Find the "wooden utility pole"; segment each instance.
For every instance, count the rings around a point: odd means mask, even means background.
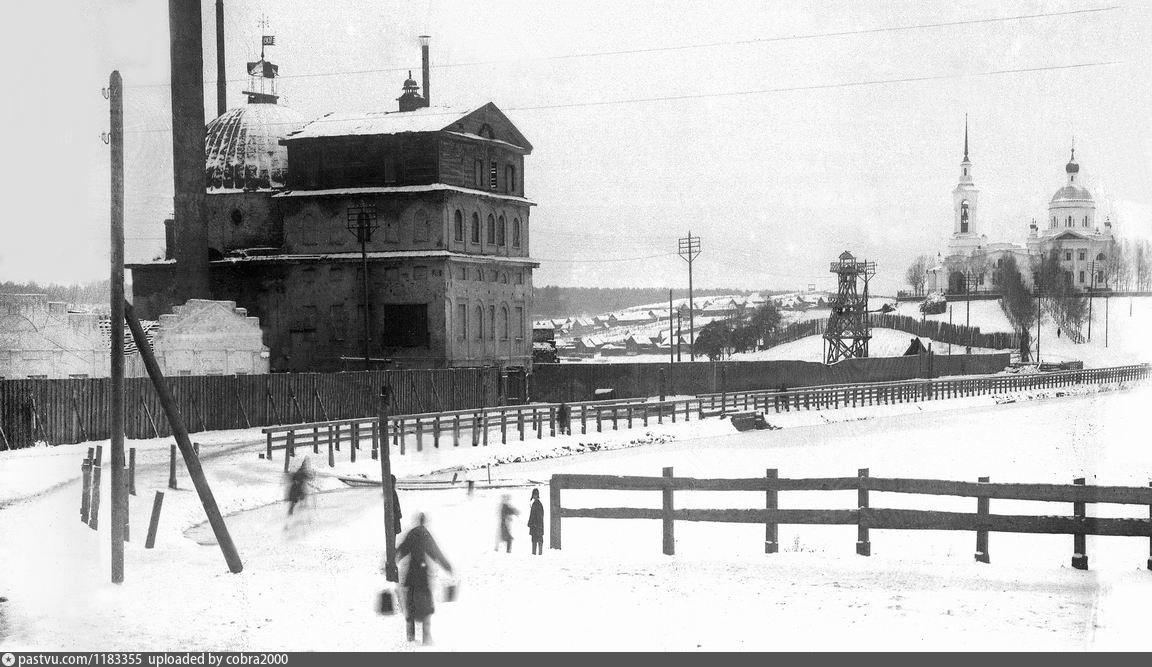
[[[124,303],[124,314],[151,381],[158,395],[174,437],[182,455],[191,479],[204,509],[211,527],[231,572],[238,573],[243,570],[242,562],[228,531],[205,476],[199,459],[194,450],[178,406],[161,371],[141,325],[131,304]]]
[[[701,253],[701,244],[700,237],[693,237],[689,230],[687,237],[679,239],[678,254],[688,262],[689,286],[689,296],[690,360],[694,362],[694,311],[693,288],[693,273],[692,268],[694,259]]]
[[[217,60],[217,116],[223,115],[227,111],[226,92],[226,72],[224,30],[224,13],[223,0],[216,0],[215,15],[216,22]]]
[[[386,385],[381,388],[379,400],[379,413],[378,418],[379,456],[381,467],[384,508],[385,534],[385,576],[388,581],[398,582],[398,570],[396,560],[396,535],[394,518],[396,510],[393,502],[395,490],[391,472],[388,418],[392,390]]]
[[[112,71],[109,84],[111,164],[111,237],[110,309],[111,313],[110,352],[111,393],[109,406],[111,459],[111,578],[113,583],[122,583],[124,579],[124,543],[128,501],[125,474],[124,432],[124,242],[123,124],[122,81],[119,71]]]

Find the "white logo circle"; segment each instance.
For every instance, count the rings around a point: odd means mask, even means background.
[[[4,653],[0,662],[6,667],[10,667],[15,664],[16,660],[15,656],[11,653]]]

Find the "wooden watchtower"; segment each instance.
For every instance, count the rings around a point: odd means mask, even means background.
[[[824,361],[829,365],[843,359],[867,357],[869,341],[871,337],[868,315],[868,287],[870,277],[875,274],[876,262],[859,261],[849,252],[845,250],[831,266],[830,271],[838,276],[838,291],[831,304],[831,312],[823,336],[825,343]],[[862,280],[862,292],[858,290],[858,284]]]

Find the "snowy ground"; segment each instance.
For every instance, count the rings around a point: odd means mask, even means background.
[[[855,527],[781,526],[782,554],[764,555],[762,526],[677,523],[677,556],[661,556],[659,521],[564,520],[564,550],[528,556],[523,514],[516,522],[514,554],[493,552],[499,490],[407,490],[400,491],[406,522],[422,510],[460,578],[460,599],[438,607],[433,626],[440,650],[690,650],[1031,649],[1054,650],[1147,648],[1145,602],[1152,590],[1147,538],[1088,538],[1089,573],[1070,569],[1071,537],[992,534],[989,566],[973,563],[974,536],[970,533],[873,531],[872,558],[854,555]],[[0,597],[0,632],[5,650],[66,649],[404,650],[402,618],[375,616],[372,598],[381,587],[382,505],[376,489],[348,489],[326,476],[312,508],[285,530],[280,464],[257,459],[261,444],[243,431],[202,446],[206,470],[245,564],[244,573],[229,575],[181,467],[180,490],[167,492],[157,549],[141,549],[152,493],[167,484],[166,443],[143,442],[133,514],[125,585],[109,585],[107,513],[97,534],[77,522],[79,488],[66,477],[83,455],[79,445],[0,456],[0,489],[16,477],[63,474],[48,491],[0,508]],[[873,475],[1053,482],[1086,476],[1091,483],[1145,485],[1152,479],[1152,454],[1132,417],[1150,398],[1148,387],[1100,392],[1086,388],[1057,399],[1054,391],[770,416],[783,429],[738,434],[717,419],[648,430],[675,436],[674,442],[493,467],[493,478],[542,481],[558,471],[656,475],[667,465],[683,476],[756,476],[772,466],[783,476],[851,475],[867,466]],[[457,465],[477,467],[497,457],[589,441],[626,445],[640,430],[478,448],[462,447],[396,458],[401,478]],[[659,493],[568,491],[565,506],[659,506]],[[677,493],[680,507],[762,507],[762,493],[699,493]],[[874,506],[970,509],[972,500],[874,494]],[[781,507],[853,507],[855,493],[781,493]],[[992,512],[1069,513],[1070,506],[992,501]],[[1143,507],[1089,506],[1089,515],[1147,516]],[[345,461],[339,471],[372,475],[378,465],[365,455],[354,467]],[[526,514],[528,487],[513,490],[513,502]]]
[[[819,334],[758,351],[734,354],[725,360],[738,361],[791,360],[823,362],[824,340]],[[915,337],[905,332],[893,329],[873,328],[869,347],[870,357],[887,357],[903,355]],[[587,361],[598,363],[668,363],[668,354],[609,357],[598,357]],[[924,337],[919,338],[926,349],[931,345],[934,352],[938,354],[947,354],[950,346]],[[993,353],[1002,351],[982,348],[973,348],[973,353]],[[965,351],[959,346],[952,346],[953,351],[959,354]],[[687,361],[688,357],[686,349],[682,353],[682,360]]]
[[[982,333],[1005,332],[1012,332],[1014,329],[1004,313],[999,300],[976,300],[969,302],[950,302],[951,314],[947,309],[943,313],[926,316],[919,310],[920,302],[896,302],[896,311],[892,314],[956,324],[962,326],[968,324],[974,327],[979,327]]]

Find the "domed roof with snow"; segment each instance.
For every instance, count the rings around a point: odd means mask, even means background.
[[[287,149],[278,142],[287,135],[305,124],[305,118],[291,109],[272,103],[247,103],[229,110],[207,124],[205,139],[206,166],[205,171],[207,193],[247,191],[268,191],[285,187],[288,166]]]
[[[1051,203],[1055,203],[1063,201],[1093,201],[1093,197],[1086,188],[1076,185],[1068,184],[1059,189],[1052,197]]]

